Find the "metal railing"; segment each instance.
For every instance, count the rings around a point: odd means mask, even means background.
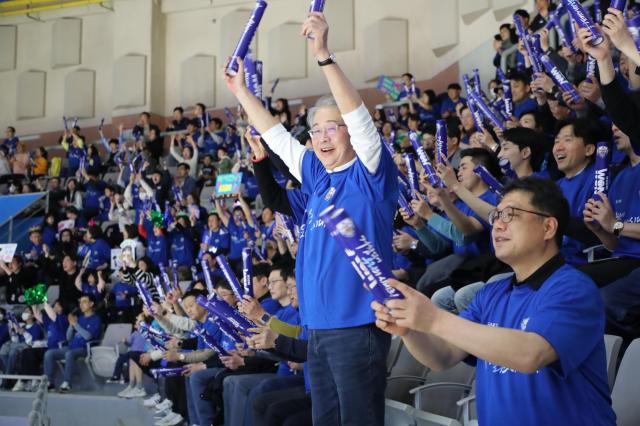
[[[49,382],[46,375],[38,376],[24,375],[0,374],[0,379],[7,380],[13,380],[40,381],[35,391],[35,397],[32,404],[31,409],[27,417],[29,426],[50,426],[51,421],[47,414],[48,400],[48,390]]]

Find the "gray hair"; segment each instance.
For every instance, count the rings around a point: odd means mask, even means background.
[[[315,115],[318,110],[322,108],[333,107],[337,109],[338,107],[337,103],[335,99],[332,95],[324,95],[318,99],[313,107],[308,110],[307,117],[307,122],[309,129],[313,126]]]

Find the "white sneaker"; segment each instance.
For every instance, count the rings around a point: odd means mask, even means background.
[[[67,393],[71,390],[71,386],[70,385],[67,381],[63,381],[61,385],[60,384],[59,392],[62,393]]]
[[[21,380],[18,380],[12,389],[13,392],[22,392],[26,390],[26,383]]]
[[[147,394],[144,388],[140,387],[141,388],[135,387],[132,391],[128,393],[127,397],[130,398],[134,398],[145,397],[148,395]]]
[[[122,398],[126,398],[127,396],[134,388],[130,385],[131,386],[128,386],[123,390],[117,394],[117,396]]]
[[[31,382],[30,388],[29,391],[34,392],[36,392],[38,389],[40,385],[40,380],[33,379]]]
[[[162,401],[155,406],[156,412],[160,412],[165,410],[167,409],[171,409],[173,404],[172,405],[172,401],[168,399],[166,399]]]
[[[147,399],[143,401],[143,406],[148,407],[153,407],[160,403],[162,399],[162,398],[159,393],[156,393]]]
[[[157,412],[154,416],[154,421],[159,421],[166,417],[167,416],[172,413],[172,411],[171,409],[167,409],[160,412]]]
[[[172,412],[171,412],[164,418],[160,420],[155,423],[156,426],[175,426],[183,422],[183,418],[180,414]]]

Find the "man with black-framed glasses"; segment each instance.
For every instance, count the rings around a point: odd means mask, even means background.
[[[473,302],[458,316],[437,308],[427,297],[399,282],[390,283],[404,294],[405,299],[389,301],[385,306],[375,302],[371,306],[376,312],[378,326],[387,332],[400,335],[414,357],[434,370],[447,369],[462,361],[476,364],[476,390],[479,424],[500,425],[514,424],[527,425],[615,425],[615,417],[609,396],[604,341],[604,307],[596,286],[590,278],[566,263],[560,251],[564,231],[569,221],[569,205],[559,188],[552,181],[531,177],[513,181],[504,187],[502,200],[491,214],[492,236],[496,257],[513,268],[514,277],[490,283],[479,290]]]

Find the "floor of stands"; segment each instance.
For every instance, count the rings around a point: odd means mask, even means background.
[[[143,398],[129,399],[118,398],[116,394],[123,389],[124,385],[113,384],[111,385],[104,385],[101,389],[88,391],[79,391],[68,394],[60,394],[55,391],[49,392],[47,413],[51,421],[50,426],[149,426],[154,424],[154,411],[146,408],[142,405]],[[35,394],[28,392],[20,392],[0,391],[0,426],[15,426],[26,424],[24,421],[29,413]]]

